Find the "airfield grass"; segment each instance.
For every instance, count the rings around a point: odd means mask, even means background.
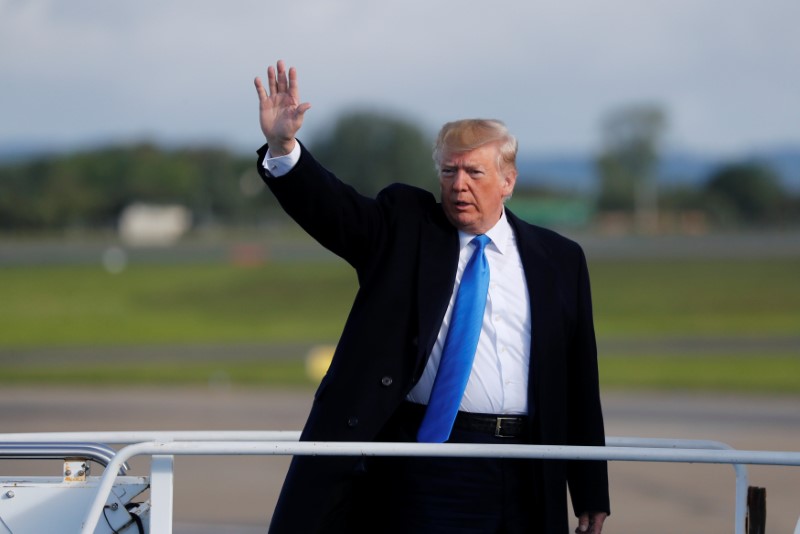
[[[755,337],[800,335],[800,257],[788,258],[746,259],[679,259],[642,261],[620,260],[597,261],[590,265],[596,330],[599,336],[624,337],[683,336]]]
[[[184,386],[207,385],[211,387],[248,386],[312,386],[316,382],[306,371],[303,361],[297,359],[270,359],[261,361],[187,362],[172,361],[139,363],[133,362],[111,362],[101,365],[94,364],[89,366],[62,364],[42,366],[12,365],[7,367],[2,382],[6,384],[26,385],[30,384],[49,385],[78,384],[86,386],[112,386],[137,385],[160,386]]]
[[[602,389],[712,391],[720,392],[786,394],[800,394],[800,356],[787,354],[739,354],[728,357],[710,357],[698,354],[630,356],[600,356],[600,380]],[[17,365],[5,366],[0,383],[8,385],[76,385],[108,387],[137,385],[168,386],[251,387],[313,387],[318,381],[318,377],[309,376],[303,361],[296,359],[267,359],[259,361],[232,361],[190,363],[182,362],[149,362],[144,364],[132,362],[112,362],[101,365],[84,366],[65,363],[45,366]]]
[[[788,354],[740,353],[727,356],[710,356],[702,354],[666,354],[640,356],[601,356],[599,361],[601,388],[606,389],[711,391],[745,393],[800,394],[800,354]]]
[[[16,356],[38,348],[167,346],[212,344],[333,343],[338,337],[358,286],[351,268],[338,261],[270,263],[254,267],[216,264],[131,265],[119,274],[108,273],[99,266],[66,266],[8,267],[0,269],[0,383],[171,384],[228,383],[238,385],[311,385],[301,358],[274,358],[214,361],[164,360],[144,362],[110,361],[84,366],[67,361],[42,364],[28,363]],[[738,260],[692,259],[648,261],[638,260],[604,260],[591,262],[595,323],[599,339],[652,341],[653,350],[632,354],[601,353],[601,380],[606,387],[672,388],[800,393],[800,355],[778,349],[746,354],[661,353],[657,341],[678,338],[770,339],[799,336],[800,326],[800,257]]]

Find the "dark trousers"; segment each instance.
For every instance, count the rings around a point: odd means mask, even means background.
[[[356,521],[363,526],[363,532],[384,532],[394,534],[535,534],[535,502],[532,470],[528,461],[496,458],[405,457],[373,458],[366,459],[364,475],[357,485],[357,501],[366,505],[356,507],[361,515]],[[406,413],[395,418],[383,438],[389,441],[414,441],[421,417]],[[448,442],[462,443],[518,444],[530,442],[525,437],[501,438],[485,433],[454,429]]]

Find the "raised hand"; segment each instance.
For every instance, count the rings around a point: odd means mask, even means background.
[[[296,69],[292,67],[288,72],[288,77],[283,60],[279,60],[276,68],[268,66],[268,91],[264,87],[260,78],[255,77],[255,85],[259,99],[260,125],[269,145],[271,155],[276,157],[287,154],[295,147],[295,135],[302,125],[304,113],[312,106],[308,103],[300,103],[298,90]]]

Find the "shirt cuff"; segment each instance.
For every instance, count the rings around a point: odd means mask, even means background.
[[[300,143],[296,141],[293,150],[288,154],[276,157],[272,157],[268,149],[265,157],[263,161],[263,167],[271,177],[280,177],[290,172],[300,159],[301,152]]]

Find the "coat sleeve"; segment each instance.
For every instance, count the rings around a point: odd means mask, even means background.
[[[384,228],[382,212],[376,200],[359,194],[352,186],[345,184],[313,158],[310,152],[301,144],[301,156],[294,168],[282,177],[271,177],[262,165],[268,148],[265,144],[259,151],[257,169],[262,178],[288,215],[293,219],[310,235],[326,248],[358,269],[368,260],[370,251],[381,241]]]
[[[589,276],[585,257],[581,249],[578,260],[577,277],[577,321],[570,349],[571,365],[569,399],[569,443],[576,445],[595,446],[605,446],[605,435],[599,389],[599,377]],[[568,482],[574,510],[577,515],[586,512],[610,512],[608,489],[607,461],[574,461],[568,463]]]

